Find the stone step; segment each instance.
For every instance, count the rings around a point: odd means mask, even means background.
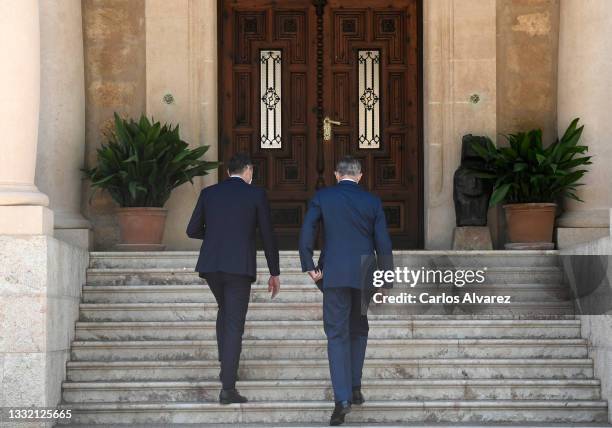
[[[503,422],[508,423],[529,421],[530,423],[547,422],[581,423],[607,421],[607,405],[606,401],[592,400],[569,401],[565,400],[477,400],[455,401],[451,400],[407,401],[370,401],[361,406],[355,406],[346,419],[347,424],[356,423],[384,423],[429,421],[444,422]],[[108,424],[129,421],[133,423],[223,423],[227,424],[284,422],[299,423],[309,423],[327,421],[334,404],[327,401],[301,401],[297,402],[275,401],[273,402],[258,402],[223,406],[216,403],[154,402],[122,403],[72,403],[61,406],[72,409],[72,418],[70,423],[101,423]]]
[[[120,304],[92,303],[81,303],[80,308],[80,321],[153,321],[216,320],[217,305],[213,303],[124,303]],[[314,320],[322,319],[321,303],[275,303],[256,303],[250,304],[247,319],[259,320],[264,319],[272,320],[277,319],[293,320],[308,319]]]
[[[580,320],[514,320],[436,319],[420,318],[409,320],[369,320],[369,335],[371,339],[428,338],[517,338],[529,339],[580,338]],[[110,322],[80,322],[76,323],[76,341],[95,340],[214,340],[216,333],[214,321]],[[249,321],[245,326],[244,339],[325,339],[322,321],[263,321]]]
[[[369,339],[366,358],[410,359],[423,358],[530,358],[534,359],[549,358],[587,358],[587,341],[583,339]],[[163,340],[158,341],[76,341],[72,343],[71,357],[73,361],[158,360],[196,360],[200,359],[217,360],[217,342],[213,340],[193,340],[177,341]],[[310,339],[260,340],[243,340],[242,359],[290,359],[327,358],[327,341]]]
[[[129,252],[119,252],[107,251],[97,252],[90,252],[89,268],[120,268],[124,269],[137,268],[184,268],[193,269],[197,262],[199,253],[195,251]],[[298,251],[279,251],[281,267],[287,269],[292,268],[296,269],[301,267]],[[258,251],[256,256],[257,268],[267,268],[267,263],[264,255],[262,251]],[[315,251],[315,259],[317,259],[319,252]]]
[[[383,379],[364,382],[361,388],[367,401],[402,400],[582,400],[600,400],[600,384],[598,380],[531,379]],[[122,402],[153,401],[176,402],[217,402],[220,386],[218,381],[175,382],[63,382],[63,399],[65,403]],[[238,381],[237,388],[250,402],[267,401],[333,401],[333,391],[329,381],[319,380],[283,380],[279,381],[263,380],[261,381]]]
[[[80,303],[80,321],[178,321],[183,320],[198,321],[216,320],[217,304],[211,303]],[[536,317],[550,315],[573,315],[573,306],[568,302],[544,302],[517,302],[505,305],[463,305],[450,308],[460,314],[471,313],[477,315],[514,316]],[[287,303],[281,302],[265,303],[257,302],[249,305],[247,320],[322,320],[322,307],[320,303]],[[387,305],[375,311],[383,316],[394,317],[411,316],[429,314],[443,314],[450,309],[442,305]]]
[[[128,303],[199,302],[206,303],[215,302],[214,297],[206,284],[195,284],[173,285],[125,285],[105,286],[101,285],[83,286],[82,302],[87,303]],[[496,284],[478,286],[464,287],[459,290],[455,290],[456,293],[467,292],[476,292],[481,296],[493,296],[510,295],[513,301],[563,301],[568,299],[568,289],[555,284]],[[312,284],[305,284],[287,285],[283,284],[280,292],[273,300],[280,302],[322,302],[322,293]],[[266,286],[253,286],[251,294],[251,302],[270,302],[271,298]],[[397,295],[411,290],[404,287],[396,287],[390,294]]]
[[[441,359],[370,359],[365,361],[364,372],[364,379],[433,379],[496,379],[507,378],[530,379],[593,379],[593,363],[590,359]],[[219,373],[219,362],[212,360],[174,360],[170,361],[67,361],[67,381],[92,381],[217,380]],[[282,360],[278,359],[241,360],[239,375],[241,380],[322,379],[329,379],[329,368],[327,359]]]
[[[376,423],[360,424],[361,427],[380,428],[485,428],[588,428],[612,428],[612,424],[604,423],[539,423],[535,424],[525,423],[511,424],[499,423],[444,423],[426,424],[420,423]],[[240,423],[240,428],[328,428],[328,423],[326,421],[322,423],[272,423],[268,422],[263,424]],[[193,424],[175,424],[171,423],[155,424],[130,424],[130,428],[193,428]],[[103,426],[96,424],[69,424],[73,428],[89,428],[93,426]],[[125,428],[125,424],[104,424],[103,428]],[[218,424],[200,424],[199,427],[214,427],[219,428]],[[352,424],[348,426],[356,426]]]
[[[281,251],[282,293],[271,301],[265,285],[269,276],[262,252],[257,253],[258,277],[254,285],[245,333],[237,388],[251,400],[245,405],[220,406],[217,402],[219,385],[215,332],[216,304],[204,281],[194,271],[197,251],[169,252],[92,252],[80,312],[63,387],[63,405],[73,410],[72,426],[116,425],[175,426],[185,423],[209,426],[213,424],[259,426],[326,426],[333,405],[321,308],[321,294],[302,271],[297,251]],[[552,426],[602,424],[607,420],[607,403],[600,400],[600,382],[593,379],[593,361],[587,357],[587,342],[580,337],[580,321],[575,318],[562,279],[558,251],[402,251],[394,253],[398,266],[450,269],[487,269],[485,285],[452,289],[448,295],[474,291],[479,295],[512,295],[512,305],[371,305],[370,336],[363,388],[368,403],[349,414],[347,423],[394,426],[429,423],[456,426],[528,423]],[[425,292],[430,285],[411,289],[399,284],[393,292]]]
[[[125,285],[168,284],[195,284],[204,282],[195,271],[193,267],[188,268],[91,268],[87,270],[87,285]],[[552,266],[520,267],[496,266],[488,269],[485,275],[485,284],[532,284],[537,283],[560,284],[562,280],[562,272],[558,267]],[[304,284],[313,285],[310,277],[299,269],[281,270],[281,283],[290,284]],[[258,269],[255,285],[266,285],[269,278],[269,274],[266,269]]]
[[[403,262],[408,259],[413,266],[430,266],[434,263],[441,266],[462,266],[479,268],[485,266],[518,266],[525,267],[548,266],[559,266],[559,251],[498,251],[417,251],[394,251],[394,255],[397,260]],[[90,268],[160,268],[164,267],[179,268],[194,268],[199,254],[195,251],[132,252],[105,252],[90,252]],[[297,251],[280,251],[280,263],[282,268],[297,268],[301,267]],[[257,254],[257,266],[263,268],[267,267],[263,254],[260,250]],[[318,259],[318,250],[313,258]]]

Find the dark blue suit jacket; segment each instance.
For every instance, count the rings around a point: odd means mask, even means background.
[[[279,254],[271,220],[269,204],[265,190],[248,184],[241,177],[231,177],[223,181],[202,190],[187,228],[187,233],[189,237],[203,240],[195,270],[201,274],[209,272],[221,272],[247,275],[251,277],[252,282],[256,280],[256,228],[259,228],[270,274],[275,276],[279,275]]]
[[[323,275],[322,288],[343,287],[362,288],[364,272],[362,262],[365,258],[376,261],[374,255],[378,258],[379,269],[392,269],[392,247],[380,198],[368,192],[351,180],[342,180],[337,185],[319,190],[312,198],[301,230],[299,248],[302,271],[314,270],[313,253],[319,222],[323,227],[323,246],[319,263],[323,268]]]

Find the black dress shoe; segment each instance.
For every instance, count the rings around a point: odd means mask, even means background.
[[[335,407],[330,420],[330,426],[336,426],[340,425],[344,423],[345,417],[351,410],[351,403],[347,401],[336,402]]]
[[[229,390],[221,390],[219,397],[219,402],[224,405],[228,404],[237,403],[245,403],[248,401],[246,397],[240,395],[236,389]]]
[[[365,400],[360,388],[354,388],[352,392],[352,399],[351,403],[355,405],[362,405],[365,401]]]

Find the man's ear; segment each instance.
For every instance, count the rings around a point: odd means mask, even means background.
[[[359,180],[360,181],[362,177],[362,173],[359,173],[357,177],[357,181],[359,184]]]
[[[231,174],[228,168],[226,171],[228,177],[232,175]]]

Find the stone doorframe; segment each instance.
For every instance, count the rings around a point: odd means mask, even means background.
[[[496,129],[496,0],[424,0],[423,11],[424,195],[424,241],[426,249],[449,249],[455,221],[452,194],[452,178],[459,161],[461,136],[467,133],[495,137]],[[146,110],[148,114],[181,124],[182,134],[186,140],[211,145],[210,158],[216,158],[218,133],[217,94],[218,89],[217,54],[217,40],[218,0],[185,0],[173,2],[171,7],[163,0],[148,0],[146,4],[147,84]],[[181,220],[167,222],[182,225],[189,215],[200,186],[186,187],[177,190],[167,205],[171,215]],[[167,237],[176,235],[181,240],[184,230],[166,230]],[[199,185],[217,182],[216,174],[210,174]],[[171,87],[173,102],[164,97]],[[177,82],[177,75],[185,78]]]

